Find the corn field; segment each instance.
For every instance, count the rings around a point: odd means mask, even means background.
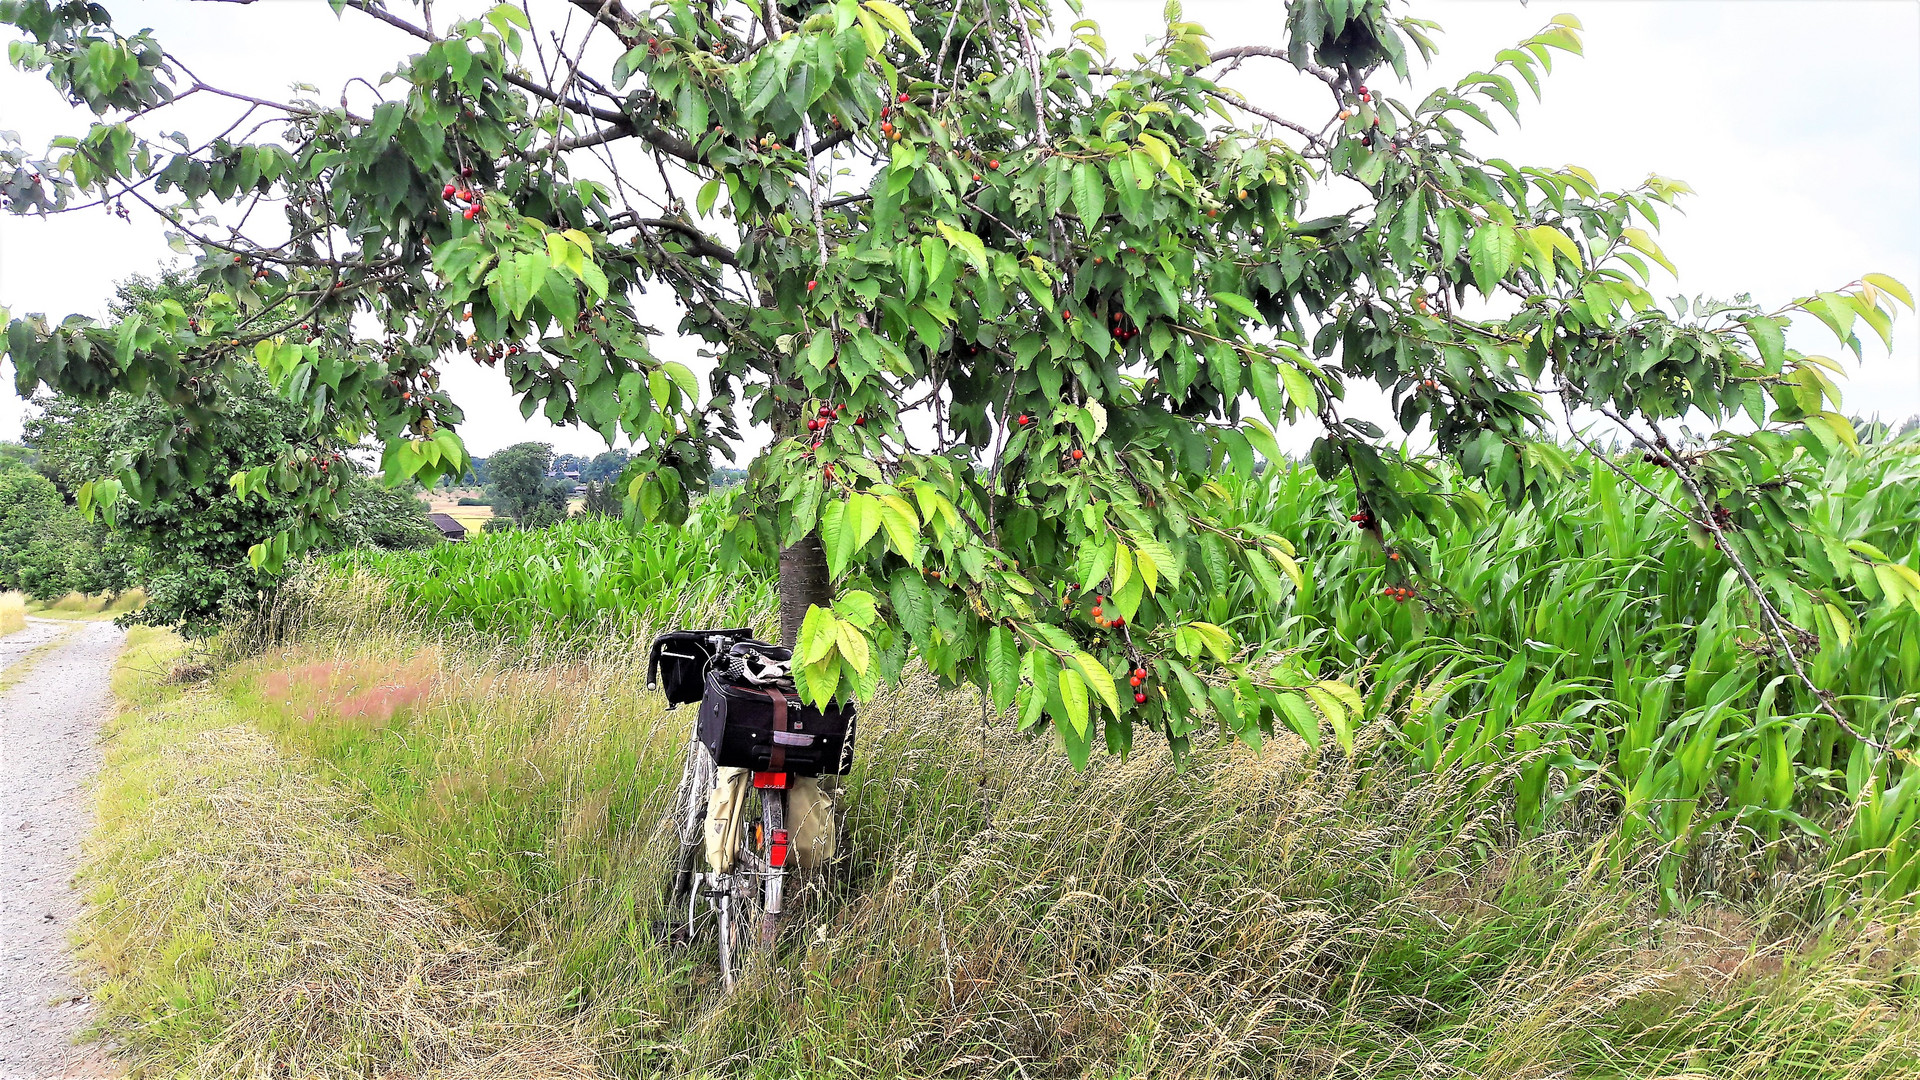
[[[432,623],[445,623],[512,640],[586,645],[612,638],[634,638],[691,612],[721,612],[729,626],[749,626],[774,607],[773,568],[747,557],[723,559],[713,517],[727,513],[732,495],[705,500],[683,527],[635,531],[616,518],[580,516],[544,529],[477,534],[468,542],[402,552],[351,551],[334,558],[337,570],[363,569],[387,580],[405,606]]]
[[[1725,555],[1690,538],[1685,522],[1654,500],[1681,501],[1672,473],[1640,461],[1622,466],[1631,480],[1585,456],[1574,460],[1580,472],[1541,507],[1485,511],[1445,532],[1394,538],[1423,565],[1412,602],[1387,596],[1390,561],[1352,540],[1343,514],[1351,499],[1302,470],[1272,470],[1230,492],[1242,512],[1285,534],[1312,564],[1312,576],[1284,611],[1261,610],[1250,582],[1235,596],[1217,598],[1215,616],[1272,651],[1303,650],[1325,670],[1356,673],[1368,691],[1368,714],[1384,727],[1384,744],[1431,772],[1512,776],[1497,794],[1522,830],[1537,830],[1569,802],[1593,805],[1619,818],[1619,854],[1658,852],[1663,885],[1672,890],[1695,844],[1712,832],[1751,852],[1796,835],[1823,840],[1881,890],[1905,895],[1920,885],[1912,828],[1920,807],[1920,770],[1907,761],[1920,682],[1920,596],[1850,554],[1861,543],[1909,567],[1920,564],[1920,442],[1906,437],[1831,457],[1815,485],[1808,529],[1789,530],[1785,563],[1754,568],[1792,623],[1818,635],[1808,671],[1859,731],[1874,733],[1894,751],[1891,761],[1840,730],[1767,643],[1747,593]]]
[[[1676,891],[1703,843],[1740,850],[1761,870],[1780,853],[1820,846],[1858,872],[1844,879],[1897,895],[1920,888],[1913,824],[1920,813],[1920,769],[1908,764],[1920,678],[1920,596],[1848,554],[1859,544],[1906,566],[1920,565],[1920,439],[1903,437],[1830,457],[1814,485],[1809,527],[1789,530],[1788,560],[1757,569],[1789,620],[1811,632],[1809,673],[1861,731],[1872,732],[1894,752],[1881,755],[1838,728],[1769,645],[1729,560],[1655,499],[1679,500],[1671,472],[1637,461],[1615,468],[1575,455],[1573,475],[1543,504],[1508,513],[1463,488],[1447,493],[1459,512],[1447,530],[1394,535],[1397,563],[1347,521],[1351,487],[1284,464],[1247,481],[1226,475],[1215,483],[1239,520],[1262,523],[1292,541],[1309,573],[1277,608],[1253,579],[1211,595],[1205,616],[1276,660],[1363,686],[1375,735],[1361,752],[1394,754],[1473,793],[1461,816],[1497,807],[1521,834],[1541,831],[1569,807],[1617,821],[1616,861],[1655,859],[1664,888]],[[498,635],[585,643],[666,625],[691,611],[724,611],[729,625],[749,625],[773,608],[772,566],[720,555],[719,526],[733,499],[703,502],[683,528],[635,533],[616,520],[578,519],[545,530],[493,534],[428,551],[339,557],[388,579],[422,617]]]

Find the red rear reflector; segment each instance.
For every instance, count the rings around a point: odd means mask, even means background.
[[[772,788],[783,789],[787,787],[787,772],[755,772],[753,778],[754,788]]]
[[[789,833],[785,830],[774,830],[769,851],[769,864],[776,868],[782,868],[786,864],[789,848]]]

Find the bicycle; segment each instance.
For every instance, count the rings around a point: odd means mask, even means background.
[[[687,904],[685,924],[675,930],[674,939],[688,944],[702,935],[702,900],[717,940],[723,988],[731,993],[753,956],[771,949],[778,935],[793,847],[787,825],[788,796],[792,778],[788,774],[754,773],[740,797],[741,803],[731,822],[733,858],[725,870],[702,869],[707,860],[709,803],[720,773],[705,745],[692,737],[673,809],[680,849],[669,893],[670,907],[683,898]]]
[[[674,630],[654,639],[647,683],[663,687],[670,705],[701,703],[668,822],[679,846],[666,898],[672,917],[668,939],[685,944],[711,930],[718,939],[722,980],[730,992],[753,955],[769,950],[776,941],[791,877],[804,864],[829,859],[837,846],[832,799],[814,777],[845,774],[851,766],[856,719],[852,704],[807,707],[792,692],[789,651],[750,639],[750,630]],[[686,903],[684,922],[678,922],[679,903]]]

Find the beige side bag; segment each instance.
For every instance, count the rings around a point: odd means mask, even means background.
[[[804,868],[818,867],[831,860],[838,850],[831,795],[824,791],[815,777],[795,777],[788,791],[788,834],[797,866]],[[743,813],[748,792],[752,789],[752,769],[726,767],[716,770],[715,785],[709,797],[704,839],[706,861],[712,873],[730,871],[738,848]]]

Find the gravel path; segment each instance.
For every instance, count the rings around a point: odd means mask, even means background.
[[[86,1021],[87,1001],[72,976],[73,962],[65,947],[81,901],[70,884],[93,813],[85,788],[100,764],[99,729],[111,702],[109,672],[123,642],[123,632],[109,622],[64,623],[32,619],[28,628],[0,640],[0,662],[12,664],[37,645],[64,635],[55,649],[39,657],[0,699],[0,974],[0,1080],[55,1080],[116,1075],[97,1050],[73,1046],[72,1040]]]
[[[30,618],[25,628],[0,638],[0,670],[10,666],[36,648],[58,636],[65,631],[75,628],[80,623],[49,619]]]

